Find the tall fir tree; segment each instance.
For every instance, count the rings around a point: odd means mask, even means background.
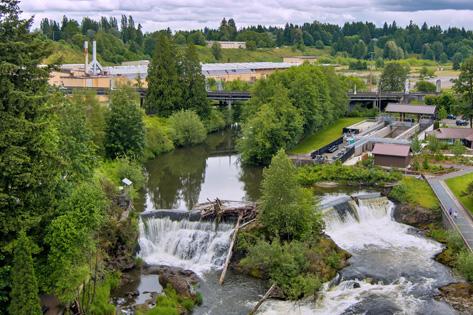
[[[192,109],[202,118],[206,118],[210,111],[210,106],[207,98],[207,94],[205,86],[205,78],[202,72],[197,51],[194,45],[190,44],[186,51],[182,62],[181,85],[183,89],[183,104],[185,109]]]
[[[461,102],[459,108],[464,117],[470,120],[470,128],[473,128],[473,57],[470,57],[463,62],[460,68],[460,73],[458,79],[455,79],[453,88],[456,93],[460,96]]]
[[[163,116],[169,116],[175,111],[181,108],[182,94],[178,72],[177,57],[176,59],[177,51],[169,35],[162,32],[158,36],[154,54],[148,69],[148,91],[145,102],[145,107],[147,114],[157,114]]]
[[[38,66],[51,52],[41,34],[29,32],[33,19],[23,20],[19,16],[18,0],[0,0],[0,171],[0,314],[5,314],[8,301],[9,286],[13,283],[8,277],[12,264],[12,257],[8,250],[10,244],[17,236],[20,228],[38,227],[42,225],[42,221],[50,215],[60,179],[60,172],[58,150],[58,135],[51,122],[51,112],[47,104],[48,81],[50,68]],[[41,240],[40,230],[33,229],[33,233]]]
[[[32,255],[32,245],[25,232],[21,230],[15,245],[12,273],[11,276],[12,283],[11,298],[11,302],[9,308],[9,313],[12,315],[42,315],[38,293],[38,285],[35,273]]]

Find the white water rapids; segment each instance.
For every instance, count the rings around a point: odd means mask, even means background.
[[[180,267],[184,269],[188,269],[193,271],[200,275],[210,270],[222,267],[229,247],[230,238],[234,225],[221,223],[218,226],[214,223],[209,222],[191,221],[185,219],[180,221],[175,221],[168,218],[148,218],[141,219],[139,224],[140,234],[139,242],[140,248],[139,256],[148,264],[153,265],[164,265]]]
[[[342,281],[333,287],[326,285],[317,301],[309,300],[300,302],[270,301],[264,303],[259,314],[270,315],[302,315],[325,314],[323,315],[350,314],[455,314],[455,311],[446,304],[435,301],[431,296],[437,287],[449,283],[452,279],[450,270],[432,260],[433,256],[441,250],[441,245],[414,232],[409,226],[398,223],[391,217],[395,206],[387,198],[382,197],[358,201],[359,205],[352,201],[323,211],[326,224],[326,233],[341,247],[351,253],[350,266],[342,270]]]

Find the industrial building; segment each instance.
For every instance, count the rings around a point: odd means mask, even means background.
[[[289,57],[285,57],[283,58],[283,62],[290,63],[298,64],[298,65],[302,64],[306,62],[310,64],[314,64],[318,61],[317,57],[313,56],[293,56]]]
[[[206,41],[208,47],[212,47],[214,43],[218,43],[222,50],[223,49],[246,49],[246,42],[236,41]]]
[[[146,79],[148,72],[149,61],[137,61],[135,62],[126,62],[119,66],[101,67],[92,68],[89,64],[66,64],[61,66],[59,71],[52,72],[49,82],[52,85],[70,88],[112,88],[116,86],[127,82],[135,86],[147,87]],[[252,82],[264,78],[278,70],[291,68],[298,65],[293,63],[275,62],[252,62],[250,63],[222,63],[202,64],[202,74],[207,78],[211,78],[220,81],[229,81],[240,80],[248,82]]]
[[[285,69],[298,65],[296,64],[280,62],[250,62],[248,63],[224,63],[202,64],[202,73],[207,78],[212,78],[219,81],[230,81],[239,80],[248,82],[252,82],[264,78],[278,70]]]

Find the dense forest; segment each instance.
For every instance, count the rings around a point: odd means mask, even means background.
[[[190,43],[205,46],[207,40],[226,40],[246,41],[248,50],[286,46],[293,46],[300,50],[310,47],[320,48],[331,47],[331,53],[361,59],[401,59],[413,54],[425,59],[446,62],[450,60],[457,64],[473,52],[473,31],[452,27],[443,30],[440,26],[429,26],[425,23],[421,26],[411,23],[405,27],[397,26],[396,22],[378,27],[370,22],[356,22],[346,23],[342,26],[315,21],[301,25],[287,24],[283,27],[265,26],[251,26],[238,29],[234,19],[222,19],[219,29],[204,28],[203,30],[179,31],[173,32],[169,29],[147,33],[143,32],[141,24],[135,22],[132,16],[122,16],[119,23],[115,17],[108,18],[102,17],[98,22],[86,17],[80,22],[64,17],[61,22],[43,18],[40,25],[41,32],[48,38],[55,41],[63,41],[81,49],[84,40],[97,39],[97,49],[105,61],[114,63],[151,57],[160,31],[173,35],[176,44],[183,45]]]

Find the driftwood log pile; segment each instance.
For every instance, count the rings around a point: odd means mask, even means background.
[[[217,198],[213,201],[209,200],[208,202],[197,205],[194,209],[201,212],[201,219],[210,219],[215,220],[218,222],[225,219],[237,219],[235,227],[233,231],[229,248],[219,281],[220,285],[223,285],[226,273],[233,253],[233,249],[237,236],[238,231],[245,225],[255,220],[257,213],[257,208],[255,203],[231,201],[222,201]]]
[[[257,210],[256,203],[252,202],[246,202],[222,200],[217,198],[213,201],[209,200],[208,202],[199,204],[193,208],[201,212],[201,219],[216,219],[218,223],[223,219],[233,219],[235,220],[239,218],[242,223],[247,222],[256,218]]]

